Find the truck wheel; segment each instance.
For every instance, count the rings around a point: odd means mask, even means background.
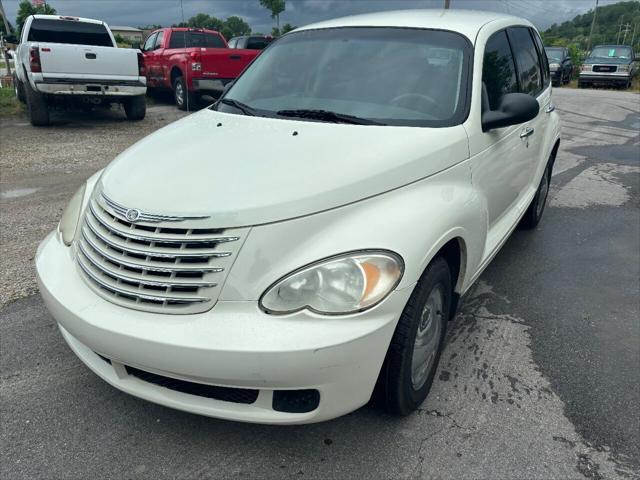
[[[129,121],[136,121],[144,119],[146,114],[146,99],[145,95],[139,95],[134,97],[130,98],[124,100],[123,104],[126,115]]]
[[[44,97],[41,93],[34,90],[28,82],[24,86],[25,88],[27,109],[30,122],[33,126],[44,126],[49,125],[50,121],[48,108]]]
[[[173,89],[176,106],[181,110],[188,111],[197,109],[197,96],[190,92],[189,92],[183,77],[179,75],[174,81]]]
[[[14,73],[13,78],[13,79],[15,94],[17,98],[21,103],[25,103],[26,99],[23,85],[18,78]]]
[[[450,269],[446,261],[440,257],[436,257],[426,269],[411,296],[400,318],[389,347],[373,398],[391,414],[406,415],[417,409],[427,396],[433,382],[442,350],[452,302],[452,285]]]

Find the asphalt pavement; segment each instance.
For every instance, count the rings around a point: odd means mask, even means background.
[[[181,115],[167,106],[151,107],[149,119],[133,125],[102,114],[36,130],[17,117],[0,119],[3,147],[0,151],[0,240],[2,268],[0,320],[0,477],[10,479],[35,478],[445,478],[640,478],[640,301],[640,95],[627,92],[555,89],[554,99],[565,126],[546,214],[536,231],[516,231],[462,303],[460,314],[451,322],[446,347],[431,395],[416,414],[397,419],[369,406],[334,421],[305,426],[279,427],[235,423],[183,413],[142,401],[115,390],[90,372],[69,350],[34,289],[32,259],[37,243],[56,223],[63,205],[83,180],[138,138]]]

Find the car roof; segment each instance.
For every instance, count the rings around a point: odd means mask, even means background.
[[[52,15],[36,14],[32,16],[36,19],[60,20],[67,20],[71,18],[75,21],[98,24],[104,24],[103,20],[99,20],[87,18],[73,16],[57,15]]]
[[[474,42],[477,34],[484,25],[497,20],[508,20],[515,24],[533,26],[529,21],[521,18],[497,12],[469,10],[447,9],[414,9],[410,10],[387,11],[344,17],[316,23],[299,28],[294,31],[329,28],[350,27],[394,27],[415,28],[448,30],[461,33]]]
[[[593,47],[594,49],[598,47],[610,47],[608,48],[615,47],[622,47],[631,48],[631,46],[630,45],[620,44],[598,44],[600,45],[596,45]]]

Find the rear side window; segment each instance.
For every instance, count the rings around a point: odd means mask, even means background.
[[[172,32],[169,45],[169,48],[175,48],[179,49],[196,47],[201,48],[225,48],[225,43],[218,35],[200,32],[188,32],[178,31],[176,32]]]
[[[225,48],[225,46],[224,42],[218,35],[205,33],[205,47],[212,48]]]
[[[266,38],[260,37],[251,37],[247,40],[247,44],[246,48],[249,49],[261,50],[265,48],[270,43]]]
[[[177,31],[173,31],[170,38],[169,45],[169,49],[178,49],[185,48],[187,32]]]
[[[54,43],[114,47],[111,38],[106,28],[103,24],[98,24],[68,20],[58,20],[37,18],[32,21],[27,41]]]
[[[531,95],[535,97],[542,91],[542,85],[543,79],[537,50],[528,28],[524,27],[513,27],[508,29],[510,39],[514,52],[520,83],[520,91]]]
[[[483,64],[483,85],[486,90],[491,111],[497,109],[503,96],[508,93],[513,93],[518,91],[515,66],[514,61],[507,36],[505,31],[500,31],[491,36],[486,45]]]

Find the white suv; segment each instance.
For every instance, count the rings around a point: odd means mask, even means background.
[[[71,349],[100,377],[125,392],[177,409],[233,420],[280,424],[316,422],[343,415],[367,403],[375,391],[387,410],[404,415],[421,405],[432,385],[447,326],[459,299],[475,281],[518,224],[534,228],[543,213],[554,159],[559,145],[559,120],[552,103],[548,64],[539,35],[529,21],[496,13],[416,10],[349,17],[301,28],[276,41],[254,62],[215,105],[168,126],[140,141],[87,181],[70,202],[57,228],[40,245],[36,261],[41,292]]]

